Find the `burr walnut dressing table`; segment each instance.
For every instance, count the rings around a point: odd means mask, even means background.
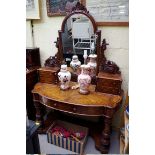
[[[33,99],[36,110],[36,121],[42,125],[42,128],[44,128],[44,122],[45,122],[43,118],[42,107],[46,107],[67,113],[83,116],[83,117],[88,116],[94,117],[99,116],[103,118],[103,124],[99,124],[102,128],[102,132],[97,134],[99,135],[94,139],[96,148],[102,152],[100,153],[108,153],[109,148],[110,144],[110,136],[112,119],[117,109],[119,108],[122,101],[123,92],[121,89],[121,82],[122,84],[121,74],[117,65],[113,62],[106,60],[104,53],[107,44],[104,38],[101,45],[101,31],[97,30],[96,23],[94,19],[83,5],[78,2],[76,6],[70,14],[65,17],[62,24],[61,31],[58,32],[59,36],[56,42],[56,46],[58,50],[57,54],[53,57],[51,57],[45,61],[45,67],[38,70],[39,82],[37,83],[32,91],[33,95]],[[97,61],[97,66],[96,75],[93,79],[93,84],[90,85],[90,93],[87,95],[83,95],[78,92],[78,89],[69,89],[65,91],[61,90],[58,83],[57,74],[60,68],[60,64],[64,61],[68,61],[72,55],[76,53],[82,60],[83,50],[87,48],[89,50],[89,44],[90,40],[95,42],[95,52],[98,56]],[[84,42],[81,40],[75,39],[74,43],[68,36],[72,31],[66,32],[66,28],[68,20],[72,20],[72,16],[74,17],[72,22],[79,18],[79,14],[80,15],[84,17],[88,18],[89,22],[92,23],[92,27],[94,31],[94,36],[98,36],[94,40],[92,36],[90,38],[86,38]],[[76,73],[72,72],[72,81],[69,86],[72,86],[76,84],[75,82],[77,78]],[[87,47],[83,46],[79,47],[79,46],[84,44],[86,41]],[[79,43],[78,47],[75,46]],[[66,43],[64,40],[66,37]],[[50,80],[50,76],[52,80]]]
[[[122,96],[103,93],[99,92],[95,92],[95,86],[93,85],[90,86],[90,94],[88,95],[83,95],[78,92],[78,90],[74,90],[70,89],[68,91],[64,91],[60,90],[59,86],[55,84],[41,83],[37,83],[34,88],[32,92],[33,92],[33,98],[36,109],[36,121],[43,125],[44,124],[42,110],[42,105],[46,106],[46,107],[61,111],[78,115],[87,116],[101,116],[105,119],[103,119],[103,124],[100,125],[103,126],[103,132],[97,138],[99,139],[94,142],[97,144],[95,144],[96,148],[100,150],[103,153],[108,153],[108,149],[110,144],[110,134],[111,128],[112,118],[115,112],[119,107],[121,103],[122,99]],[[74,85],[73,81],[70,86]],[[100,140],[99,144],[98,141],[99,140]]]

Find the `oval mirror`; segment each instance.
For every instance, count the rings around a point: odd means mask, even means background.
[[[68,18],[66,22],[64,27],[64,31],[62,34],[62,42],[63,58],[64,58],[67,65],[69,65],[71,61],[73,55],[78,55],[78,57],[82,64],[84,63],[84,57],[83,59],[84,49],[88,56],[91,53],[96,53],[96,40],[97,36],[94,32],[94,28],[93,25],[91,21],[88,17],[84,15],[79,13],[80,14],[74,14]]]

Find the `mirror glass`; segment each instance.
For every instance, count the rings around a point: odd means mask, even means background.
[[[84,49],[86,54],[88,55],[92,53],[96,54],[96,39],[97,37],[95,33],[94,35],[94,29],[91,21],[88,17],[84,15],[79,13],[80,14],[75,14],[70,17],[65,24],[65,30],[63,34],[62,32],[62,37],[63,55],[64,59],[68,66],[69,66],[70,63],[73,55],[78,55],[78,57],[82,64],[84,63],[84,59],[83,57],[84,53]]]

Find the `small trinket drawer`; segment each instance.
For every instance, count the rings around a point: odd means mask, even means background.
[[[97,82],[96,91],[104,93],[112,94],[116,95],[120,95],[121,93],[121,89],[122,79],[120,74],[113,74],[101,72],[100,71],[97,77]]]
[[[58,80],[57,75],[60,69],[57,67],[41,67],[43,68],[39,68],[38,71],[39,78],[39,82],[51,84],[53,83],[53,84],[58,82]]]

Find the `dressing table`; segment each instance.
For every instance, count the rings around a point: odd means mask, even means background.
[[[92,137],[94,138],[96,148],[102,152],[100,153],[108,153],[110,142],[111,125],[114,114],[119,108],[121,104],[123,95],[123,91],[121,89],[121,85],[122,81],[121,74],[118,66],[114,62],[108,61],[104,55],[104,52],[107,44],[104,38],[101,44],[101,31],[97,29],[96,23],[94,19],[83,5],[79,3],[77,3],[76,7],[73,8],[72,12],[65,17],[62,23],[61,29],[58,33],[58,37],[56,42],[56,46],[58,50],[57,54],[53,57],[51,57],[45,61],[45,67],[38,69],[39,78],[39,82],[35,85],[32,91],[33,95],[33,99],[36,110],[36,123],[40,123],[41,127],[40,133],[45,133],[45,121],[43,118],[43,114],[42,110],[44,106],[48,108],[63,112],[64,113],[68,113],[79,116],[86,117],[84,116],[94,117],[99,116],[103,118],[103,122],[99,124],[102,130],[99,134],[97,127],[96,130],[96,136]],[[61,90],[58,83],[57,74],[60,69],[60,65],[64,62],[69,63],[71,57],[76,53],[79,57],[80,61],[83,62],[83,57],[84,49],[88,48],[88,53],[89,55],[89,43],[95,42],[95,53],[97,54],[97,63],[96,76],[92,78],[94,79],[90,87],[90,93],[87,95],[83,95],[78,92],[78,89],[69,89],[65,91]],[[96,36],[95,41],[91,35],[87,38],[78,39],[74,37],[75,42],[71,39],[73,35],[71,29],[73,24],[72,22],[78,20],[76,19],[82,18],[88,21],[93,31],[93,36]],[[77,79],[77,74],[71,71],[72,77],[72,82],[70,82],[70,86],[75,86]],[[81,48],[74,49],[78,42],[86,43],[88,46],[78,46]],[[67,26],[70,21],[71,21],[70,30]]]

